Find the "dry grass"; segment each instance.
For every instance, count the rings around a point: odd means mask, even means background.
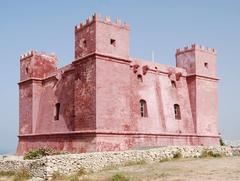
[[[24,181],[30,178],[30,176],[27,170],[23,169],[19,170],[15,172],[0,172],[0,181]]]
[[[221,157],[213,158],[207,157],[200,159],[175,159],[171,161],[156,163],[148,163],[123,167],[115,168],[111,170],[106,170],[102,172],[87,175],[80,177],[79,181],[104,181],[109,180],[124,181],[128,180],[133,181],[159,180],[170,181],[174,180],[183,181],[187,180],[194,181],[210,180],[229,181],[240,180],[240,162],[239,157]]]

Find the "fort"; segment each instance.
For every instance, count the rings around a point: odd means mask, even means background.
[[[75,58],[70,64],[58,69],[56,55],[38,52],[33,50],[20,57],[19,107],[19,141],[16,154],[21,155],[33,148],[50,147],[60,150],[65,150],[73,153],[103,151],[113,151],[172,145],[219,145],[218,120],[218,78],[216,72],[216,50],[195,44],[185,48],[176,50],[176,67],[161,64],[130,57],[129,52],[129,25],[120,21],[112,22],[110,17],[102,18],[95,13],[83,23],[75,27]]]

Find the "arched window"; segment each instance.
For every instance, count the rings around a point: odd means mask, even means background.
[[[174,107],[175,119],[181,119],[181,117],[180,106],[178,104],[174,104]]]
[[[140,111],[141,117],[147,117],[148,115],[147,108],[147,104],[145,100],[141,99],[140,102]]]
[[[54,120],[59,120],[60,108],[60,103],[56,103],[55,106]]]

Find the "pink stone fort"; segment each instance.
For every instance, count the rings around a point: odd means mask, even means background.
[[[80,152],[113,151],[173,145],[219,145],[218,120],[218,79],[216,73],[216,50],[195,44],[185,48],[176,50],[176,67],[161,64],[130,57],[129,52],[129,26],[119,20],[112,22],[109,17],[101,19],[99,15],[95,14],[83,23],[75,27],[75,58],[70,64],[61,68],[57,68],[57,59],[55,55],[31,51],[20,57],[19,107],[20,111],[19,128],[19,142],[16,154],[21,155],[33,148],[50,147],[60,150],[66,150],[73,153]]]

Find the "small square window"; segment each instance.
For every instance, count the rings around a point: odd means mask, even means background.
[[[110,44],[115,47],[116,47],[116,40],[114,39],[110,39]]]
[[[208,68],[208,63],[206,61],[204,64],[205,69],[206,68]]]
[[[140,74],[139,73],[137,77],[139,82],[143,82],[142,75]]]

